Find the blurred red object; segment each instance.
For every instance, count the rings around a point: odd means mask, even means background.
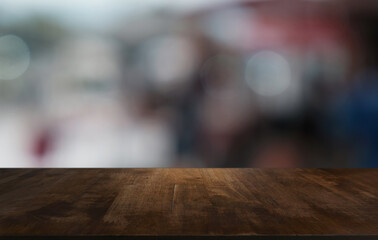
[[[49,128],[45,128],[40,131],[37,134],[32,144],[32,153],[38,162],[41,163],[46,155],[51,151],[52,147],[53,137],[50,129]]]

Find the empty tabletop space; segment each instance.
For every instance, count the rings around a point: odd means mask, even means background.
[[[0,169],[0,238],[7,239],[53,239],[208,239],[366,239],[378,239],[378,169],[198,169],[154,169]]]

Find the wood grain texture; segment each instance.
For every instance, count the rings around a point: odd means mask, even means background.
[[[198,236],[240,236],[294,236],[298,235],[333,236],[378,236],[378,169],[372,169],[2,169],[0,173],[0,236],[135,236]]]

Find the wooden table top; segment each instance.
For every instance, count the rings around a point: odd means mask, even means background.
[[[219,236],[243,239],[267,239],[263,236],[282,236],[288,239],[292,236],[342,236],[342,240],[351,237],[378,239],[378,169],[210,169],[4,169],[0,170],[0,238],[27,236],[60,236],[66,237],[103,236],[108,238],[115,236],[141,237],[154,239],[172,236],[191,239]]]

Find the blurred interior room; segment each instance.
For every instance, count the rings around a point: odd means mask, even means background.
[[[180,1],[160,0],[71,0],[59,1],[37,0],[0,0],[0,167],[280,167],[378,167],[378,1],[326,0],[266,1],[260,0],[184,0]]]

